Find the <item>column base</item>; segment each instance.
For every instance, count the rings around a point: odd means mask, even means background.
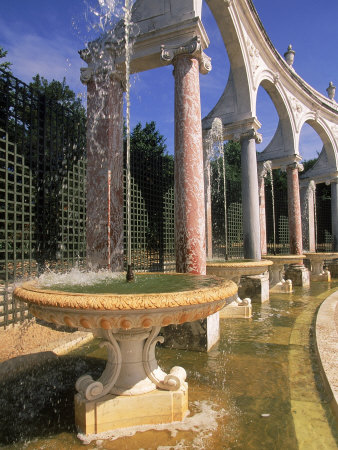
[[[133,396],[118,396],[109,394],[97,400],[85,400],[81,394],[75,394],[75,423],[78,431],[84,434],[95,434],[133,426],[148,425],[153,425],[178,421],[182,421],[186,416],[188,409],[188,388],[185,382],[185,386],[176,391],[166,391],[157,389],[149,393]]]
[[[170,325],[161,329],[161,333],[164,338],[164,346],[168,348],[183,349],[194,351],[208,351],[218,342],[220,337],[219,320],[219,312],[211,315],[204,319],[198,320],[194,322],[189,322],[179,325]]]
[[[286,278],[291,280],[293,285],[296,286],[300,286],[305,287],[310,286],[310,273],[308,269],[302,264],[291,264],[287,269],[285,273]]]
[[[245,276],[241,276],[241,281],[238,292],[240,297],[248,297],[252,299],[252,302],[259,303],[263,303],[269,300],[269,273],[267,272],[259,275]]]

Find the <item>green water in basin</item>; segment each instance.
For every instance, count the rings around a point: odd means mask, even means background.
[[[206,405],[210,409],[204,414],[201,428],[173,433],[166,431],[148,431],[112,441],[94,441],[85,448],[92,449],[141,450],[201,449],[286,450],[332,450],[337,448],[337,425],[332,415],[327,394],[324,389],[314,348],[314,320],[317,309],[323,300],[338,287],[338,281],[330,283],[312,283],[311,289],[295,287],[295,294],[271,294],[270,301],[262,305],[253,303],[253,319],[224,319],[220,320],[221,336],[219,343],[208,353],[158,348],[156,352],[160,366],[167,372],[176,365],[186,368],[189,387],[189,408],[193,417]],[[0,385],[0,447],[6,449],[39,449],[72,450],[84,448],[76,436],[73,405],[74,384],[77,377],[88,372],[97,378],[103,371],[105,350],[99,347],[100,343],[96,340],[68,356],[59,357],[55,363],[50,363],[23,374],[4,385]],[[216,424],[210,427],[210,418],[213,411],[217,412]]]
[[[263,261],[264,262],[265,260],[258,261],[251,259],[227,259],[229,260],[223,259],[212,259],[207,261],[207,265],[209,262],[210,264],[217,263],[229,263],[234,264],[238,263],[238,264],[242,263],[255,262],[258,264]]]
[[[99,294],[138,294],[179,292],[209,287],[217,285],[217,283],[213,277],[207,276],[179,274],[167,274],[159,273],[157,274],[143,274],[135,275],[135,280],[131,282],[126,282],[125,275],[114,278],[107,278],[91,284],[71,283],[65,283],[49,284],[39,283],[39,287],[54,290],[78,293]]]

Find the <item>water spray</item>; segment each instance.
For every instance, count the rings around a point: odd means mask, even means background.
[[[129,0],[125,0],[124,14],[125,36],[125,51],[126,83],[126,126],[127,130],[126,137],[126,165],[127,187],[127,270],[126,281],[129,282],[134,280],[134,276],[131,263],[131,197],[130,160],[130,54],[129,43],[130,27],[131,13]]]
[[[108,170],[108,181],[107,179],[108,184],[107,188],[108,188],[107,198],[108,204],[108,209],[107,207],[108,212],[107,229],[107,246],[108,270],[111,270],[111,170]]]

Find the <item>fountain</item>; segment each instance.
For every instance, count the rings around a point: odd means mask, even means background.
[[[27,282],[15,289],[14,295],[17,300],[28,302],[30,311],[34,316],[55,324],[83,328],[94,332],[95,336],[100,337],[108,352],[107,365],[101,377],[95,382],[90,375],[81,376],[76,383],[75,410],[76,426],[85,434],[98,433],[118,428],[136,425],[166,423],[183,420],[188,410],[188,389],[185,370],[180,367],[174,367],[168,375],[160,369],[155,358],[155,345],[164,339],[157,336],[162,326],[185,323],[204,318],[219,311],[230,297],[236,293],[237,289],[234,283],[213,277],[184,274],[139,274],[138,278],[148,278],[144,283],[129,284],[119,278],[104,284],[99,293],[87,293],[85,287],[77,285],[61,290],[58,284],[48,289],[36,281]],[[157,286],[165,286],[164,290],[157,288],[157,293],[152,285],[154,281]],[[86,289],[94,291],[99,289],[94,285]],[[121,294],[115,293],[122,289],[127,293]],[[181,292],[176,288],[181,284]]]
[[[239,288],[240,286],[242,276],[253,276],[260,275],[267,271],[269,267],[273,264],[272,261],[267,260],[255,261],[236,260],[232,261],[211,261],[207,263],[207,275],[215,275],[228,280],[230,279],[236,283]],[[235,298],[231,298],[226,305],[220,312],[220,317],[249,318],[252,316],[252,310],[251,299],[249,298],[240,299],[237,294]],[[262,297],[269,297],[269,292],[267,295],[261,294]]]
[[[182,124],[178,118],[175,185],[176,193],[176,230],[179,243],[177,250],[177,271],[190,273],[146,274],[138,275],[136,282],[131,271],[130,219],[129,114],[129,91],[131,6],[129,0],[125,0],[124,13],[124,39],[118,41],[112,32],[89,44],[88,48],[80,53],[90,67],[81,70],[82,78],[88,85],[88,100],[87,221],[87,257],[95,268],[121,269],[121,215],[123,211],[123,191],[121,147],[122,119],[122,86],[126,86],[127,120],[127,216],[128,226],[127,281],[122,277],[106,280],[102,284],[61,286],[59,282],[52,286],[43,284],[43,280],[26,282],[16,288],[13,295],[16,300],[27,302],[32,315],[55,324],[91,330],[108,350],[107,365],[100,378],[95,382],[90,375],[83,375],[76,381],[75,416],[76,427],[85,434],[98,433],[124,427],[183,421],[188,409],[188,388],[185,370],[180,367],[173,367],[168,375],[159,368],[155,356],[155,345],[164,339],[158,336],[161,328],[173,324],[181,324],[206,318],[220,310],[238,290],[233,282],[205,275],[204,229],[199,218],[203,213],[203,179],[201,121],[198,89],[195,94],[196,131],[193,137],[194,146],[186,142],[187,136],[180,128],[193,127],[194,123]],[[186,86],[185,70],[190,70],[191,81],[198,79],[200,64],[209,64],[202,50],[206,43],[196,33],[196,20],[193,20],[193,35],[186,48],[179,46],[178,50],[158,46],[156,51],[168,64],[174,58],[177,89],[176,114],[183,114],[186,103],[185,93],[194,86]],[[191,166],[196,183],[191,183],[190,176]],[[177,16],[174,23],[175,40],[177,36]],[[122,22],[118,22],[116,30],[121,30]],[[115,151],[113,159],[110,153],[110,149]],[[136,16],[139,12],[136,5],[134,12]],[[186,41],[187,35],[184,29],[183,37]],[[195,138],[199,131],[200,142]],[[197,26],[200,30],[202,26],[198,21]],[[194,213],[189,217],[189,210]]]
[[[324,268],[325,261],[330,261],[334,260],[338,258],[338,252],[305,252],[305,257],[310,260],[311,268],[310,277],[311,281],[331,281],[331,276],[330,271],[326,268]]]
[[[221,167],[218,167],[218,185],[222,184],[223,189],[224,227],[225,260],[209,259],[207,262],[207,274],[214,275],[233,280],[239,288],[242,279],[244,293],[251,296],[255,290],[255,277],[259,277],[258,283],[260,288],[259,299],[263,302],[269,298],[268,283],[263,274],[267,271],[272,262],[259,260],[229,260],[228,248],[227,211],[226,184],[226,169],[222,120],[219,118],[215,118],[212,123],[211,129],[205,134],[206,172],[207,173],[206,182],[208,187],[210,184],[210,162],[212,159],[221,163]],[[227,304],[220,313],[220,317],[249,318],[252,316],[252,312],[251,299],[246,297],[243,300],[236,294],[235,299],[229,299]],[[208,209],[208,203],[210,204],[211,200],[207,199],[206,204]],[[209,258],[213,253],[209,252]],[[208,227],[211,229],[211,222]]]

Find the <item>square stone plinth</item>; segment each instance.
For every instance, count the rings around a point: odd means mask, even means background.
[[[162,328],[161,333],[164,338],[163,346],[169,348],[180,349],[184,349],[192,351],[209,351],[218,341],[220,337],[219,318],[219,312],[211,315],[204,319],[199,320],[176,325],[170,325]]]
[[[103,397],[98,400],[89,401],[84,399],[80,394],[75,394],[75,423],[79,432],[86,434],[95,434],[122,428],[141,425],[153,425],[165,423],[169,423],[183,420],[188,410],[188,387],[175,391],[169,391],[157,390],[144,394],[132,396],[118,396],[110,394]]]

